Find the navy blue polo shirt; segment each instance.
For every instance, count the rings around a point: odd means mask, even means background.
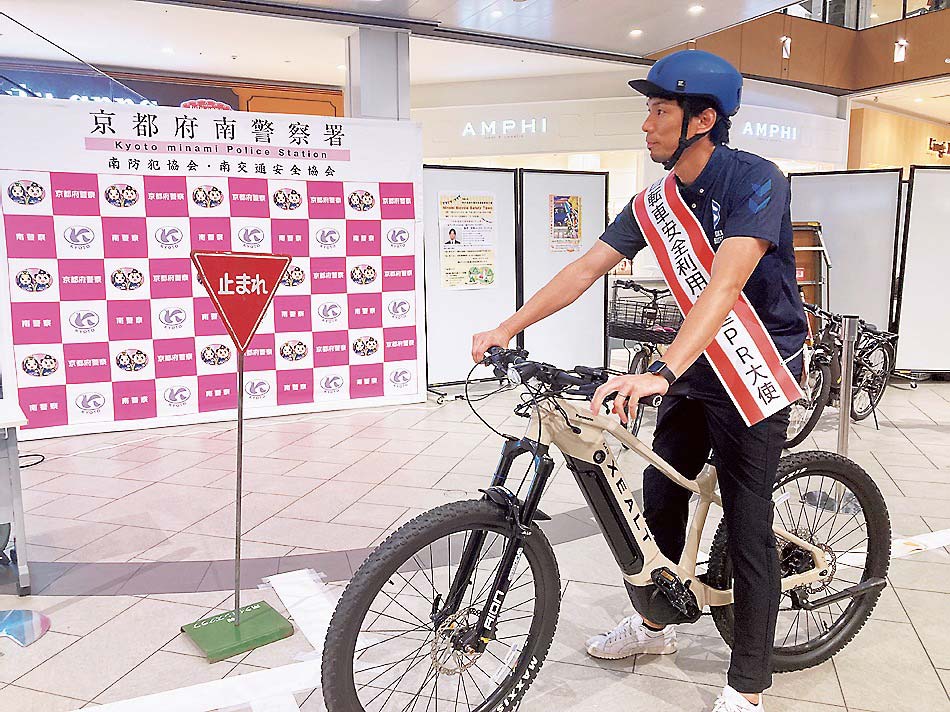
[[[770,334],[780,354],[786,359],[800,351],[807,333],[807,325],[797,283],[790,210],[790,186],[785,176],[775,164],[756,155],[719,145],[714,150],[707,164],[695,181],[688,186],[679,183],[680,194],[702,225],[714,253],[729,237],[742,236],[764,239],[771,244],[745,285],[744,292]],[[608,227],[600,239],[631,260],[647,243],[634,217],[631,201]]]

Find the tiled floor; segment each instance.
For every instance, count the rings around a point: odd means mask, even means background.
[[[55,712],[100,704],[290,663],[311,649],[302,635],[211,666],[177,633],[180,626],[227,607],[233,545],[233,430],[223,426],[196,426],[25,443],[20,451],[46,454],[46,462],[23,472],[31,557],[37,563],[33,598],[17,599],[8,583],[0,585],[0,608],[31,607],[51,615],[53,630],[27,650],[0,638],[0,710]],[[479,495],[496,463],[501,440],[478,421],[464,402],[257,420],[249,424],[245,450],[244,523],[245,587],[251,589],[268,573],[314,566],[343,581],[376,543],[417,513],[445,502]],[[556,519],[550,524],[564,587],[561,618],[549,658],[521,711],[599,709],[704,710],[722,685],[729,653],[708,619],[681,631],[681,650],[676,656],[611,663],[598,663],[583,654],[585,637],[610,626],[630,608],[607,547],[585,519],[584,502],[568,472],[561,468],[541,507]],[[870,622],[850,646],[828,663],[809,671],[778,676],[766,700],[769,712],[950,711],[950,550],[937,549],[892,562],[889,584]],[[950,383],[926,383],[913,391],[903,384],[889,389],[880,411],[881,430],[868,421],[854,426],[850,454],[875,478],[888,503],[895,536],[950,529]],[[512,416],[513,394],[503,394],[478,404],[479,412],[495,426],[522,433],[525,421]],[[830,411],[801,449],[835,448],[835,411]],[[321,709],[318,694],[297,696],[305,712]],[[273,592],[251,591],[248,598],[265,598],[283,611]],[[627,453],[621,459],[633,472],[641,468]]]

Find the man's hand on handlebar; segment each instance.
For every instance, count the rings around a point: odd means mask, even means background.
[[[615,376],[598,388],[595,392],[592,399],[590,409],[594,415],[598,415],[601,411],[605,400],[612,394],[616,393],[611,412],[618,415],[625,426],[628,419],[628,404],[633,402],[633,410],[637,409],[635,404],[642,398],[657,395],[665,395],[669,387],[669,383],[661,376],[646,373],[642,374]]]
[[[475,363],[480,363],[485,357],[485,355],[491,347],[496,346],[502,348],[507,348],[513,337],[504,327],[500,326],[492,330],[477,333],[473,336],[472,345],[472,358]]]

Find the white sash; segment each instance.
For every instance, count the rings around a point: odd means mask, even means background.
[[[748,426],[754,425],[804,396],[778,352],[771,337],[745,295],[741,293],[738,300],[714,339],[706,349],[707,358]],[[655,254],[667,284],[684,315],[688,313],[709,281],[715,254],[710,246],[702,226],[684,202],[672,173],[636,196],[632,206],[634,216],[643,234]]]

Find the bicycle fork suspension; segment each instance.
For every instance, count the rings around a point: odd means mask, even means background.
[[[506,511],[511,531],[477,622],[459,642],[460,646],[478,652],[483,652],[488,643],[495,638],[499,617],[524,551],[525,538],[530,535],[530,525],[537,513],[542,518],[538,508],[539,500],[554,469],[554,461],[534,443],[512,440],[505,443],[502,456],[491,487],[484,491],[485,497]],[[472,532],[461,555],[459,566],[440,611],[434,606],[432,620],[436,628],[461,609],[467,590],[473,585],[477,565],[487,555],[482,553],[488,531],[478,530]],[[504,487],[508,470],[516,456],[530,451],[534,456],[535,474],[523,505],[516,496]]]

